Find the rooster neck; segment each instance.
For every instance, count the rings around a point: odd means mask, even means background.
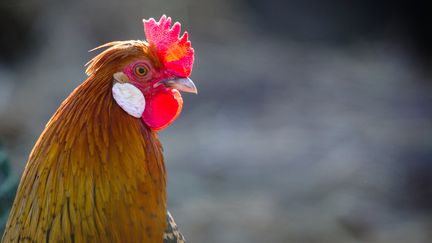
[[[31,154],[20,184],[14,206],[9,219],[4,239],[26,237],[39,242],[68,242],[68,238],[76,242],[160,242],[165,227],[166,201],[165,167],[163,162],[162,149],[156,134],[147,128],[140,120],[127,114],[114,102],[111,92],[111,81],[99,80],[93,75],[76,89],[63,103],[48,123],[45,130],[38,140]]]

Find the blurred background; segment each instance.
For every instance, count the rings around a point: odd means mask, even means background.
[[[0,8],[0,139],[4,146],[0,152],[0,212],[7,210],[7,199],[22,171],[30,151],[48,119],[67,95],[85,79],[84,64],[96,54],[86,52],[101,44],[115,40],[144,39],[141,18],[157,17],[166,14],[179,21],[188,32],[196,52],[196,60],[192,77],[199,89],[199,96],[186,95],[182,116],[171,127],[159,133],[165,150],[169,189],[169,208],[189,242],[213,242],[242,243],[246,242],[339,243],[363,242],[420,243],[432,242],[432,46],[431,9],[424,1],[320,0],[196,0],[166,1],[150,0],[105,1],[1,0]]]

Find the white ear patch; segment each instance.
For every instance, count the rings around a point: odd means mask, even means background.
[[[126,112],[133,117],[140,118],[145,108],[145,100],[144,96],[140,90],[133,85],[129,83],[119,83],[115,82],[112,88],[113,97],[119,106]]]

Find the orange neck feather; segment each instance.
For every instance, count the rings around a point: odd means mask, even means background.
[[[66,99],[48,123],[43,133],[38,140],[31,154],[20,184],[2,242],[12,242],[18,239],[28,239],[40,242],[162,242],[162,235],[165,227],[166,205],[166,191],[165,172],[161,146],[154,132],[145,127],[140,120],[127,114],[114,102],[111,92],[111,77],[108,71],[100,70],[96,76],[95,72]]]

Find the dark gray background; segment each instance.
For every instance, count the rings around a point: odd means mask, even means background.
[[[158,17],[164,13],[181,22],[188,31],[197,55],[192,77],[199,89],[199,95],[183,95],[185,101],[182,115],[173,125],[161,133],[169,176],[169,207],[189,242],[247,242],[352,243],[356,242],[423,243],[432,241],[432,149],[431,11],[420,1],[405,3],[394,1],[245,0],[117,1],[96,1],[2,0],[0,7],[0,136],[9,149],[16,173],[20,175],[30,151],[46,122],[66,96],[85,79],[84,64],[96,54],[86,52],[98,45],[115,40],[144,39],[141,18]]]

